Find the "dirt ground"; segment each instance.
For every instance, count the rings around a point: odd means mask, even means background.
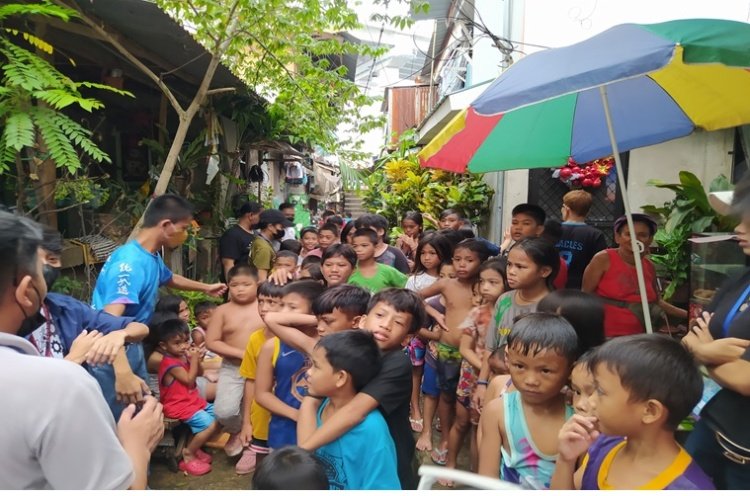
[[[169,490],[173,489],[186,490],[228,490],[251,489],[252,474],[239,476],[234,473],[234,466],[239,456],[229,459],[221,449],[206,448],[206,451],[214,455],[213,470],[208,474],[198,477],[190,476],[180,472],[172,472],[165,461],[155,456],[151,463],[151,473],[149,479],[149,488],[154,489]],[[458,463],[458,469],[468,470],[469,464],[468,438],[459,456]],[[433,464],[429,452],[417,452],[422,464]],[[437,445],[440,433],[433,431],[433,445]],[[436,484],[433,489],[444,489]]]

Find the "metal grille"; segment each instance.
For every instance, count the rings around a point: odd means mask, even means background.
[[[621,193],[618,188],[616,171],[613,167],[601,187],[587,190],[593,195],[593,204],[587,220],[588,224],[601,230],[605,236],[609,246],[614,246],[613,225],[615,220],[624,214]],[[528,202],[543,207],[548,219],[561,220],[562,197],[570,190],[567,185],[552,176],[552,169],[529,169],[529,175]],[[628,153],[623,153],[621,159],[626,179],[628,170]]]

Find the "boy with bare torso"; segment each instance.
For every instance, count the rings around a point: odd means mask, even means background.
[[[264,325],[258,312],[257,295],[258,272],[255,268],[245,265],[236,265],[226,274],[231,300],[217,308],[212,317],[206,335],[206,345],[209,350],[223,357],[222,365],[220,371],[214,408],[217,419],[231,435],[224,449],[228,456],[236,456],[241,452],[243,447],[239,437],[242,425],[242,401],[245,380],[238,372],[251,333]]]
[[[437,346],[437,371],[441,400],[438,407],[440,417],[444,424],[442,428],[450,430],[452,422],[462,358],[459,350],[461,337],[461,325],[475,304],[474,287],[478,281],[479,267],[488,257],[486,246],[481,241],[466,239],[455,246],[452,259],[456,275],[455,279],[440,279],[430,286],[420,291],[420,295],[426,298],[440,294],[444,297],[446,310],[444,315],[430,306],[426,306],[427,312],[443,328]],[[447,458],[447,445],[433,450],[432,458],[435,463],[444,465]]]

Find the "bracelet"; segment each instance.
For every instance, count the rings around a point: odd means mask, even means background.
[[[488,385],[488,381],[483,380],[480,380],[476,381],[476,384],[479,385],[487,386]]]

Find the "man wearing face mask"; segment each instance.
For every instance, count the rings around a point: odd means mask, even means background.
[[[145,489],[147,485],[147,471],[151,453],[163,434],[163,418],[161,406],[154,398],[148,398],[136,416],[134,404],[127,408],[116,425],[102,398],[99,386],[82,368],[65,360],[51,360],[40,357],[32,344],[17,334],[23,321],[39,313],[48,291],[42,274],[41,231],[37,223],[5,212],[0,212],[0,298],[0,375],[3,379],[3,410],[0,437],[0,487],[13,490],[30,489]]]
[[[138,367],[144,362],[142,346],[126,346],[126,344],[140,342],[148,335],[148,327],[127,317],[115,317],[103,311],[94,310],[88,305],[69,296],[48,291],[41,310],[24,321],[18,335],[25,336],[34,346],[41,356],[65,359],[86,367],[99,382],[105,397],[112,400],[110,407],[116,417],[121,413],[122,406],[113,401],[118,397],[125,403],[137,402],[133,391],[139,391],[140,381],[133,371],[134,367],[139,376],[146,376],[147,370]],[[49,291],[60,274],[62,245],[62,236],[55,230],[43,225],[43,237],[41,245],[43,256],[43,275]]]
[[[273,245],[274,241],[278,242],[285,236],[285,228],[293,226],[293,223],[287,219],[281,211],[276,209],[269,209],[261,212],[258,225],[259,232],[251,247],[249,263],[257,269],[259,277],[259,283],[266,280],[274,264],[276,255]]]
[[[166,267],[160,253],[164,248],[175,249],[186,241],[193,216],[193,206],[186,200],[176,195],[166,194],[154,199],[145,211],[142,228],[135,238],[113,252],[104,265],[96,283],[92,298],[92,308],[117,316],[131,317],[137,322],[148,324],[153,314],[160,286],[166,285],[171,288],[204,292],[211,296],[221,296],[226,290],[226,285],[222,283],[208,284],[192,280],[173,273]],[[149,391],[143,375],[133,386],[125,397],[129,401],[141,401],[144,393]],[[115,399],[110,397],[106,399],[110,405],[115,404]],[[145,370],[145,359],[143,369],[139,366],[137,370]]]

